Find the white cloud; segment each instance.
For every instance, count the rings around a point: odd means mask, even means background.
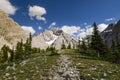
[[[66,25],[61,28],[64,32],[65,32],[71,35],[74,35],[74,33],[78,33],[80,29],[80,26],[66,26]]]
[[[106,22],[111,21],[117,20],[114,18],[115,17],[111,18],[105,19]]]
[[[78,35],[77,35],[80,39],[86,37],[88,35],[92,35],[93,29],[94,28],[90,26],[92,25],[87,25],[85,28],[81,29]]]
[[[36,18],[34,19],[40,20],[46,22],[46,18],[42,16],[45,15],[47,13],[45,8],[38,6],[34,5],[36,6],[30,6],[29,9],[29,17],[30,15],[31,19]]]
[[[76,36],[81,39],[85,37],[86,37],[86,32],[82,31],[84,32],[81,32]]]
[[[38,29],[41,30],[43,28],[40,26],[38,26]]]
[[[22,26],[22,28],[27,34],[31,33],[32,35],[36,32],[35,31],[31,26]]]
[[[101,32],[106,29],[108,25],[103,23],[98,25],[98,30]]]
[[[0,0],[0,9],[1,9],[6,12],[6,13],[10,15],[14,15],[17,9],[17,8],[12,5],[9,0]]]
[[[94,28],[90,26],[92,25],[89,25],[85,27],[86,28],[81,29],[78,35],[79,38],[83,38],[87,36],[88,35],[92,35],[93,29]],[[98,25],[98,30],[101,32],[106,29],[108,25],[103,23],[102,23]]]
[[[49,27],[48,26],[49,29],[55,27],[56,26],[56,22],[52,22],[54,23],[51,23]]]

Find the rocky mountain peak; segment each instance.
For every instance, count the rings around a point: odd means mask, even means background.
[[[68,44],[71,44],[72,47],[75,47],[76,43],[76,41],[68,34],[62,31],[61,29],[57,28],[53,28],[49,30],[46,30],[38,35],[33,37],[33,39],[32,43],[33,47],[38,47],[39,48],[46,49],[47,47],[52,45],[53,46],[57,49],[61,49],[61,45],[63,44],[63,40],[66,46],[68,46]]]
[[[112,40],[114,40],[115,42],[117,36],[120,41],[120,21],[116,22],[118,23],[108,25],[108,27],[102,32],[101,33],[102,38],[104,39],[106,43],[110,46],[112,45]]]
[[[53,33],[54,34],[58,36],[62,33],[64,32],[60,29],[58,28],[52,28],[51,30]]]

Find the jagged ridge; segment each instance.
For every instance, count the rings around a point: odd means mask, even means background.
[[[77,42],[68,34],[62,31],[61,29],[57,28],[53,28],[50,30],[46,30],[40,34],[36,36],[33,37],[32,45],[33,47],[37,47],[40,48],[45,49],[49,46],[53,46],[57,49],[61,49],[61,45],[63,44],[63,41],[65,45],[68,46],[68,44],[71,44],[71,47],[75,47]]]

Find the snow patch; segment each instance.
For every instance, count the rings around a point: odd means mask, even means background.
[[[103,32],[112,32],[112,30],[106,30]]]
[[[58,37],[59,36],[53,35],[54,39],[47,42],[45,42],[49,45],[52,45],[54,42]]]

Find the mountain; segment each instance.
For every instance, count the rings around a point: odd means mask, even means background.
[[[64,43],[67,47],[70,43],[71,45],[71,47],[75,47],[77,42],[68,34],[62,31],[61,29],[57,28],[53,28],[50,30],[46,30],[38,35],[33,37],[32,44],[33,48],[34,47],[45,49],[49,46],[53,46],[57,49],[61,49],[61,45],[63,44],[64,41]]]
[[[5,12],[0,9],[0,48],[5,44],[11,47],[14,45],[15,46],[17,42],[21,40],[22,38],[25,43],[26,38],[27,40],[27,35],[24,31],[20,26],[19,24],[18,24],[8,16]]]
[[[120,39],[120,21],[116,22],[118,23],[108,25],[108,26],[102,33],[101,31],[101,35],[105,42],[110,46],[112,45],[112,40],[115,41],[117,37],[119,41]]]

